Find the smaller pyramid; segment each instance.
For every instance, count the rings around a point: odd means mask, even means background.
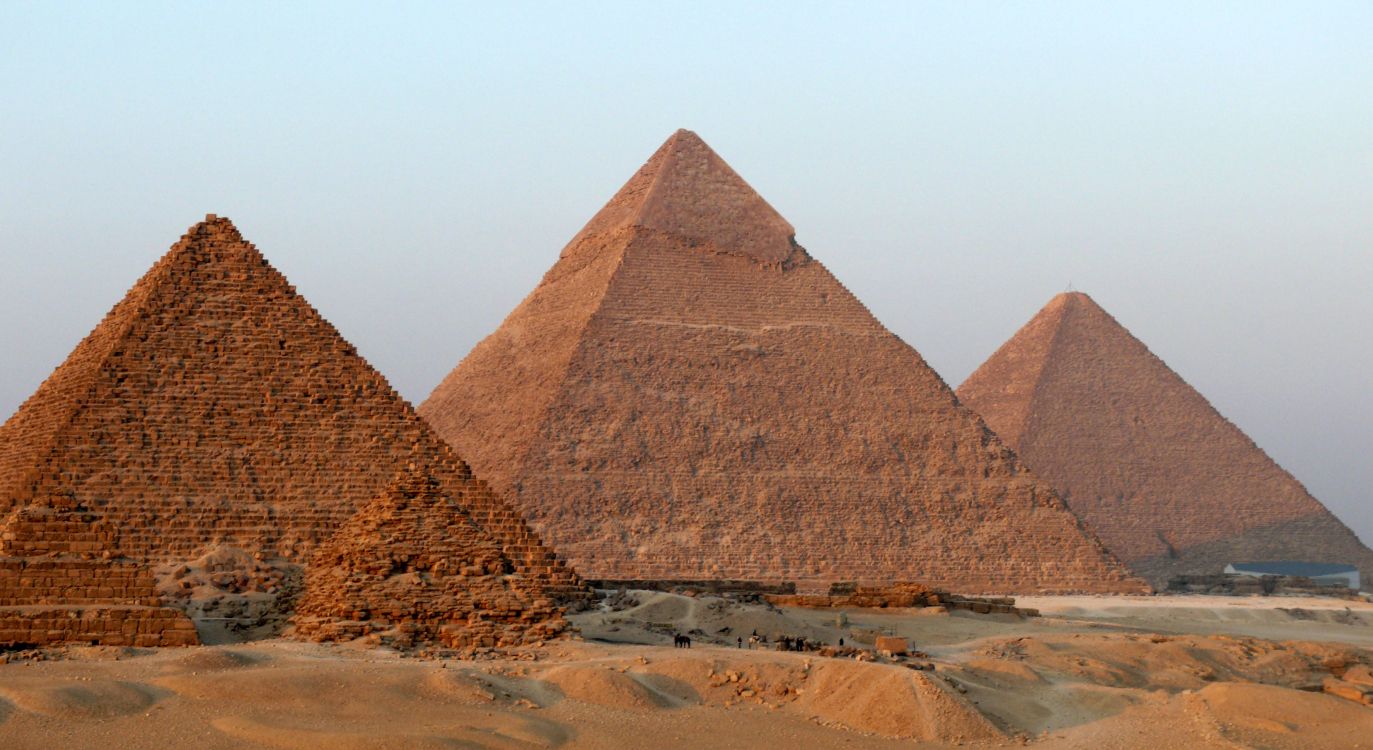
[[[119,555],[115,527],[70,498],[54,497],[12,511],[0,524],[0,649],[75,644],[146,647],[192,645],[198,642],[194,625],[182,612],[163,606],[148,567]]]
[[[1140,574],[1160,585],[1176,574],[1217,574],[1229,562],[1284,560],[1343,563],[1373,571],[1373,553],[1296,480],[1089,296],[1076,292],[1057,295],[958,388],[959,399],[980,414],[1038,476],[1048,481],[1115,555]]]
[[[412,464],[377,499],[364,505],[311,559],[294,620],[297,636],[317,641],[347,640],[376,634],[383,643],[400,648],[435,646],[467,652],[482,648],[503,648],[537,643],[557,636],[568,627],[560,612],[537,584],[516,573],[514,563],[504,556],[500,543],[481,528],[430,473]]]
[[[120,528],[122,552],[153,565],[195,560],[213,548],[231,547],[303,564],[318,544],[391,483],[397,469],[420,460],[503,546],[522,572],[543,581],[549,591],[572,598],[587,596],[578,578],[529,528],[523,518],[487,488],[359,353],[226,218],[208,214],[167,251],[24,404],[0,428],[0,513],[48,495],[70,495]]]

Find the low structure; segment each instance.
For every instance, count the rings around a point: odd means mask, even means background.
[[[1169,593],[1220,596],[1301,596],[1332,597],[1359,600],[1361,596],[1357,590],[1348,588],[1346,580],[1342,579],[1331,582],[1318,582],[1304,576],[1248,575],[1220,573],[1207,575],[1180,575],[1170,578],[1166,589]]]
[[[1240,562],[1228,564],[1223,571],[1227,574],[1251,577],[1273,576],[1309,579],[1319,585],[1342,585],[1357,591],[1360,587],[1360,575],[1357,567],[1345,564],[1296,561],[1269,561],[1265,562]]]
[[[797,585],[792,582],[778,582],[725,579],[714,580],[700,579],[601,579],[587,581],[592,588],[600,590],[646,590],[690,594],[721,595],[793,595],[797,593]]]
[[[0,524],[0,650],[72,644],[145,647],[193,645],[199,642],[194,625],[182,612],[163,606],[149,568],[119,554],[115,527],[70,498],[56,497],[12,511]]]
[[[828,595],[766,595],[766,600],[777,606],[812,608],[909,608],[942,607],[949,610],[959,609],[981,614],[1013,614],[1023,617],[1038,617],[1039,610],[1016,607],[1014,597],[978,597],[957,595],[934,589],[919,583],[908,582],[885,585],[858,585],[852,582],[837,582],[831,586]]]

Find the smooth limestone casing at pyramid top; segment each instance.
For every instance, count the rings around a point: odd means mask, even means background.
[[[1143,588],[1072,515],[1049,487],[1033,477],[909,346],[885,329],[829,272],[794,241],[792,228],[693,133],[674,134],[570,243],[533,293],[438,386],[419,411],[500,491],[507,494],[547,541],[589,578],[726,578],[812,582],[840,580],[913,580],[964,592],[1138,591]]]
[[[1118,557],[1159,586],[1176,573],[1220,573],[1226,563],[1263,560],[1301,560],[1348,563],[1373,572],[1373,554],[1307,490],[1087,295],[1067,292],[1056,297],[958,387],[959,399],[980,413],[1036,474],[1051,483]]]
[[[123,552],[139,560],[163,562],[194,558],[210,544],[224,543],[303,563],[315,546],[391,483],[400,467],[417,462],[431,471],[484,531],[496,539],[519,573],[555,592],[575,591],[580,581],[529,529],[522,519],[488,489],[390,386],[225,219],[212,216],[182,237],[0,429],[0,510],[47,496],[68,496],[98,512],[120,529]]]

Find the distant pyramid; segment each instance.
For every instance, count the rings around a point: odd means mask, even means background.
[[[794,241],[792,227],[693,133],[678,130],[571,242],[534,292],[438,386],[419,411],[501,491],[508,494],[549,542],[590,578],[727,578],[813,582],[841,580],[912,580],[963,591],[1122,591],[1142,588],[1081,526],[1049,488],[1031,476],[908,345],[886,330],[829,272]]]
[[[409,467],[382,495],[367,504],[315,553],[306,574],[305,589],[294,616],[298,635],[316,640],[348,640],[376,633],[393,645],[407,648],[434,645],[463,650],[533,644],[564,632],[567,623],[542,591],[515,576],[498,543],[475,524],[432,476],[417,467]]]
[[[194,625],[182,612],[163,606],[149,568],[119,554],[117,528],[68,497],[48,497],[0,516],[0,649],[73,644],[120,646],[166,646],[195,645],[198,641]]]
[[[159,562],[191,559],[210,544],[223,543],[303,562],[313,547],[391,483],[398,469],[413,461],[421,461],[499,542],[523,572],[555,588],[576,586],[576,577],[541,544],[519,517],[485,487],[371,366],[294,289],[226,219],[211,216],[184,235],[0,429],[0,510],[48,495],[68,495],[96,510],[121,529],[123,550],[135,558]]]
[[[1038,475],[1051,483],[1118,557],[1157,583],[1179,573],[1219,573],[1228,562],[1291,559],[1355,564],[1373,571],[1373,554],[1294,479],[1087,295],[1067,292],[1054,298],[958,388],[959,399],[980,413]]]

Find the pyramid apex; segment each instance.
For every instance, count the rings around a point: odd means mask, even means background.
[[[665,141],[665,145],[669,143],[673,143],[678,141],[695,142],[702,145],[706,145],[703,139],[696,133],[689,129],[683,128],[679,128]]]
[[[574,243],[583,236],[633,226],[662,231],[694,244],[708,244],[717,252],[747,256],[764,263],[781,264],[795,252],[794,228],[692,130],[676,130],[580,233]]]
[[[1075,290],[1062,292],[1056,295],[1050,300],[1050,305],[1059,304],[1063,304],[1075,301],[1082,301],[1096,304],[1087,293]]]
[[[195,224],[188,231],[186,236],[191,237],[219,236],[234,240],[241,240],[242,236],[236,227],[230,219],[213,213],[207,213],[202,221]]]

